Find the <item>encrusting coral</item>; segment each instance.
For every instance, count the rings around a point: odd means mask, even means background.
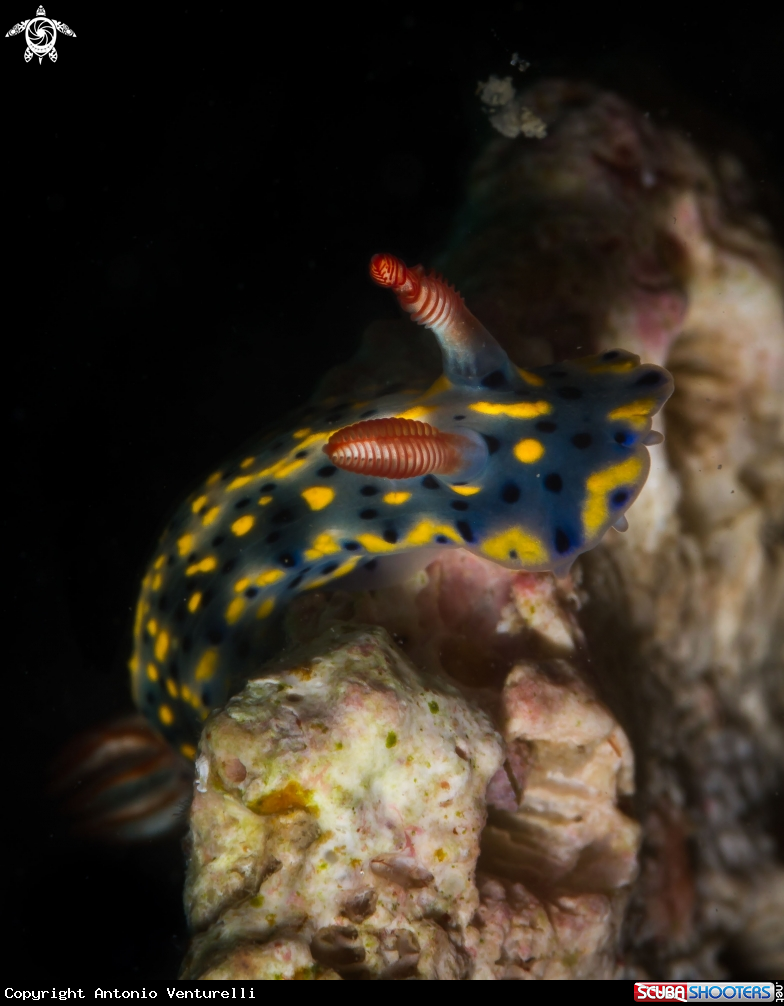
[[[715,979],[731,964],[740,977],[781,973],[784,878],[774,835],[774,795],[784,769],[782,638],[784,619],[784,328],[780,257],[764,223],[749,207],[737,161],[725,154],[711,161],[675,131],[659,128],[625,101],[587,85],[545,80],[517,102],[546,125],[546,139],[496,138],[474,168],[466,202],[440,266],[519,365],[528,366],[622,346],[672,370],[677,388],[662,422],[667,444],[652,449],[652,470],[623,536],[613,531],[560,582],[548,574],[514,573],[464,552],[434,553],[427,568],[381,590],[316,592],[298,598],[287,616],[290,649],[208,723],[202,737],[186,899],[194,938],[183,973],[186,977],[477,980],[634,977]],[[326,377],[320,393],[371,392],[392,379],[423,385],[439,373],[434,348],[406,321],[371,326],[359,355]]]

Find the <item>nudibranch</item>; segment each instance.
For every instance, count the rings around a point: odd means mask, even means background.
[[[401,555],[446,547],[464,548],[511,569],[566,574],[577,556],[598,544],[611,526],[624,530],[626,512],[644,485],[650,465],[648,446],[662,441],[650,422],[674,390],[669,372],[622,349],[533,369],[519,369],[467,308],[459,294],[441,279],[389,255],[375,255],[370,266],[371,279],[394,292],[402,309],[434,333],[443,354],[443,375],[425,393],[390,393],[371,401],[336,403],[302,412],[285,435],[260,436],[245,452],[213,473],[182,505],[161,538],[144,580],[136,614],[131,667],[135,700],[144,714],[184,755],[192,757],[203,718],[260,666],[273,617],[300,592],[359,583],[358,576],[389,564]]]

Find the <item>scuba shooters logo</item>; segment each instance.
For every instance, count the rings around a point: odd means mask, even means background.
[[[58,30],[64,35],[76,37],[75,32],[63,22],[47,17],[43,6],[39,6],[34,18],[16,24],[6,33],[6,37],[14,36],[24,31],[27,47],[24,52],[24,60],[29,63],[35,55],[39,57],[39,65],[47,54],[52,62],[57,62],[58,55],[55,45]]]
[[[684,1002],[713,1001],[748,1001],[771,1002],[784,1000],[784,989],[781,983],[767,982],[700,982],[696,981],[684,982],[644,982],[636,981],[634,985],[634,1000],[638,1002],[651,1002],[665,1000]]]

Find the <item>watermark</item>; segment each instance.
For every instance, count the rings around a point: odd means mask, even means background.
[[[640,1002],[650,1002],[666,1000],[674,1000],[682,1002],[732,1001],[767,1002],[784,1001],[784,986],[778,982],[634,982],[634,1000]]]
[[[40,65],[44,56],[48,55],[52,62],[56,62],[58,55],[55,45],[58,30],[64,35],[76,37],[75,32],[63,22],[47,17],[43,6],[39,6],[34,18],[15,24],[6,34],[6,38],[24,32],[27,45],[24,54],[25,61],[30,62],[34,56],[38,56]]]

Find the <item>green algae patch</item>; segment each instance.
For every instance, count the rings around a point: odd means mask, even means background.
[[[386,740],[386,747],[389,749],[393,748],[397,743],[397,735],[394,731],[390,731],[387,735]]]

